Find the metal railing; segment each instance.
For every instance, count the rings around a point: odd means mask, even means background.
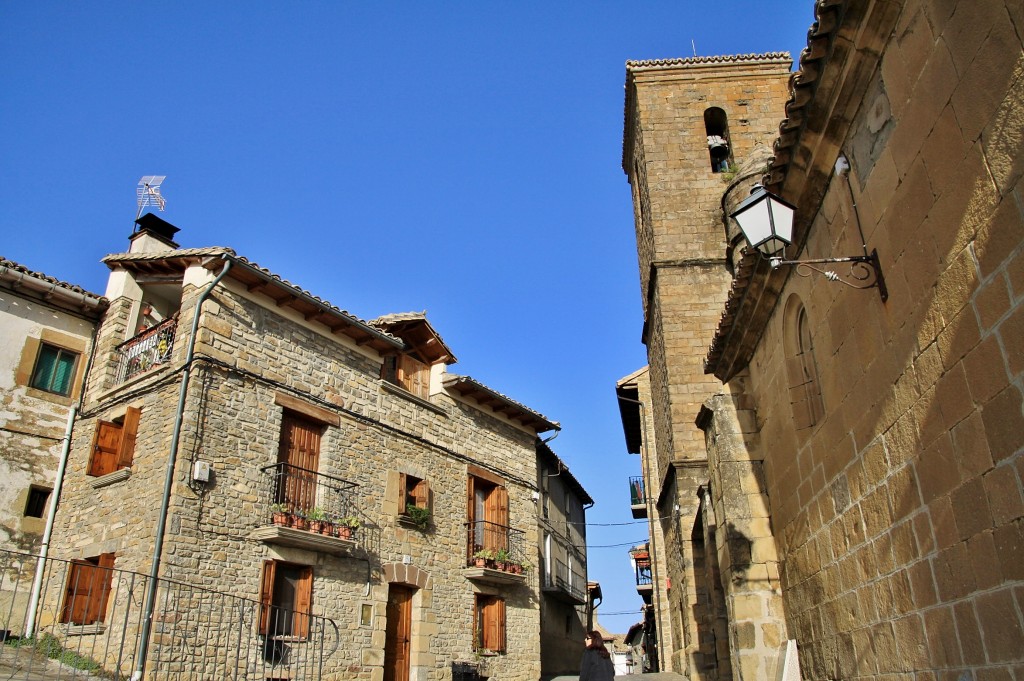
[[[485,566],[494,567],[502,557],[508,562],[523,566],[527,559],[524,550],[524,531],[486,521],[475,521],[465,524],[467,535],[467,566],[472,566],[476,564],[475,556],[483,553],[492,556],[483,560],[493,562]]]
[[[652,585],[652,575],[651,562],[649,558],[644,559],[634,559],[636,582],[637,587]]]
[[[565,562],[559,559],[554,559],[552,572],[545,574],[545,587],[560,589],[582,603],[587,601],[587,583],[585,575],[574,567],[572,568]]]
[[[177,314],[146,330],[117,346],[120,358],[116,382],[121,383],[156,366],[169,361],[173,348],[178,319]]]
[[[354,491],[358,488],[357,484],[340,478],[284,463],[279,463],[261,468],[265,483],[264,499],[267,503],[267,523],[280,524],[284,523],[296,528],[313,531],[313,523],[319,523],[315,531],[327,534],[326,528],[321,529],[320,525],[329,524],[333,533],[340,527],[363,524],[357,507]]]
[[[35,555],[0,550],[0,677],[13,680],[110,678],[128,680],[135,672],[147,575],[97,565],[89,562],[47,559],[41,564]],[[318,681],[327,661],[339,647],[338,627],[333,620],[305,612],[294,613],[254,601],[172,580],[159,579],[152,638],[146,663],[146,678],[189,681],[285,678]],[[271,621],[271,632],[286,628],[278,622],[301,620],[304,637],[259,634],[261,614]],[[34,619],[29,617],[33,576],[41,565],[39,596]],[[34,632],[25,630],[30,620],[34,621]]]
[[[641,506],[646,504],[645,490],[644,485],[644,478],[641,476],[634,476],[629,478],[631,506]]]

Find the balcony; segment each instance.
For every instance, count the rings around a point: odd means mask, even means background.
[[[629,478],[632,517],[635,519],[647,518],[647,509],[644,480],[642,476],[635,476]]]
[[[466,568],[463,574],[469,579],[480,582],[499,585],[524,583],[526,579],[525,572],[531,567],[524,552],[524,531],[485,521],[466,523]]]
[[[339,478],[283,463],[261,468],[264,477],[263,496],[267,511],[259,526],[250,534],[253,538],[268,544],[306,549],[328,554],[345,555],[355,546],[363,523],[354,506],[356,484]]]
[[[117,384],[122,383],[153,368],[169,361],[172,353],[178,319],[176,314],[162,322],[145,330],[117,346],[119,361],[117,376]]]
[[[561,601],[576,605],[587,603],[587,583],[585,575],[562,561],[556,559],[551,572],[544,575],[542,591]]]
[[[651,558],[648,547],[645,545],[631,549],[630,554],[634,569],[638,594],[642,596],[647,603],[653,590],[652,567]]]

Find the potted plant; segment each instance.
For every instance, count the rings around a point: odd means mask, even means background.
[[[496,568],[505,572],[507,570],[510,559],[509,552],[504,548],[497,550],[494,557]]]
[[[315,507],[308,511],[307,518],[309,522],[309,529],[314,533],[321,533],[326,519],[326,512],[320,507]]]
[[[292,526],[297,529],[304,530],[309,530],[309,523],[307,515],[308,511],[302,510],[294,510],[292,516]]]
[[[472,558],[476,567],[488,567],[493,564],[496,555],[494,551],[489,549],[480,549],[473,554]]]
[[[420,530],[424,530],[428,527],[431,515],[430,510],[413,504],[408,504],[405,510],[405,514],[412,523]]]
[[[361,524],[360,520],[355,516],[347,516],[339,519],[338,522],[337,527],[338,537],[345,539],[350,539]]]
[[[282,526],[290,524],[290,507],[284,503],[276,503],[271,506],[273,524]]]

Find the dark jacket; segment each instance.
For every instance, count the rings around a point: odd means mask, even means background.
[[[579,681],[612,681],[615,675],[612,660],[601,656],[597,650],[589,648],[585,650],[581,659]]]

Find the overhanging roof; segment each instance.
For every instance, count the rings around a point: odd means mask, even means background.
[[[631,454],[641,454],[643,439],[643,422],[639,395],[638,378],[649,370],[648,366],[644,367],[621,379],[616,384],[616,393],[619,411],[626,443],[627,452]]]
[[[104,297],[87,291],[83,288],[30,269],[14,261],[0,257],[0,285],[10,290],[29,295],[76,314],[95,320],[99,318],[110,302]]]
[[[432,364],[440,361],[447,365],[456,363],[457,359],[438,333],[426,318],[426,311],[420,312],[397,313],[385,315],[369,321],[371,325],[380,328],[405,341],[409,348],[421,356],[427,363]]]
[[[244,286],[248,291],[266,296],[278,307],[291,309],[303,316],[306,321],[315,322],[327,327],[332,333],[345,336],[378,352],[391,352],[406,347],[403,341],[318,297],[224,247],[210,247],[150,252],[111,254],[102,259],[112,270],[123,269],[138,277],[144,282],[147,278],[159,279],[182,276],[187,267],[198,264],[209,270],[219,270],[225,261],[232,262],[228,278]]]
[[[442,383],[447,390],[462,397],[471,399],[478,404],[487,407],[491,410],[538,432],[561,429],[560,424],[490,388],[468,376],[452,374],[445,374]]]

